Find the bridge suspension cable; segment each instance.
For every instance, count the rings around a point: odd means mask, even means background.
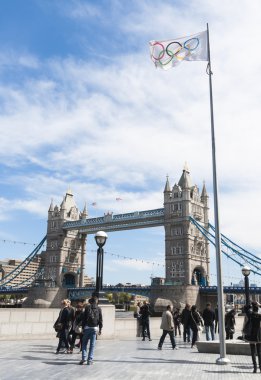
[[[21,274],[24,270],[32,261],[36,256],[42,247],[46,239],[46,235],[32,252],[27,256],[25,260],[21,263],[13,270],[5,276],[4,276],[0,282],[0,286],[4,286],[8,284],[14,280],[17,276]]]
[[[240,247],[234,243],[228,238],[221,234],[222,253],[228,258],[233,261],[237,264],[242,267],[247,262],[251,267],[252,272],[257,275],[261,276],[261,259]],[[203,226],[197,221],[191,217],[189,219],[202,234],[211,244],[215,246],[215,229],[212,225],[209,225],[210,229],[214,232],[214,234],[209,231],[210,230]],[[225,248],[227,249],[229,253],[225,252]],[[236,247],[240,248],[240,252],[237,248]],[[231,256],[234,255],[235,257]]]

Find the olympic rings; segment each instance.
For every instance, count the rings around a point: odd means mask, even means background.
[[[155,65],[166,66],[172,62],[173,65],[177,64],[178,62],[188,58],[191,54],[193,57],[193,52],[197,49],[200,43],[200,39],[196,37],[192,37],[184,42],[172,41],[171,42],[167,41],[154,41],[150,43],[151,47],[151,57],[155,64]]]
[[[156,60],[160,60],[164,57],[165,53],[165,49],[163,44],[159,42],[156,42],[152,44],[153,48],[153,49],[152,57]],[[153,55],[154,53],[155,47],[156,45],[160,45],[162,47],[162,51],[159,53],[158,57],[156,57]]]
[[[198,47],[199,43],[199,39],[197,38],[192,38],[184,42],[184,48],[190,51],[192,51],[196,49]],[[194,40],[196,42],[193,42],[192,45],[193,46],[193,43],[197,43],[196,44],[194,47],[191,47],[190,47],[189,43],[192,41]],[[187,46],[188,45],[188,48]]]
[[[182,45],[178,42],[174,41],[175,42],[171,42],[167,45],[166,49],[166,53],[171,57],[173,57],[182,49]],[[176,49],[178,49],[174,54],[171,50],[170,52],[169,47],[174,44],[178,45],[175,49],[174,47],[174,51]],[[171,55],[170,53],[171,51]]]

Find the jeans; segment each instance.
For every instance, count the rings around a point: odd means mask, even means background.
[[[159,342],[158,347],[161,348],[164,342],[166,336],[168,333],[171,341],[172,347],[173,348],[177,347],[176,346],[176,344],[174,336],[174,332],[173,330],[169,331],[167,330],[163,330],[163,333],[161,337]]]
[[[97,328],[91,327],[84,330],[82,341],[82,360],[86,361],[87,357],[87,348],[88,342],[90,339],[90,344],[88,356],[88,361],[94,360],[93,359],[94,349],[96,341]]]
[[[149,339],[151,338],[150,336],[150,332],[149,319],[143,319],[145,320],[141,320],[142,326],[142,335],[144,340],[145,338],[145,332],[146,332]]]
[[[190,342],[190,326],[188,325],[184,325],[183,330],[183,339],[185,343],[186,341],[186,336],[187,338],[187,342]]]
[[[214,324],[210,326],[206,326],[205,324],[206,338],[207,341],[211,340],[212,339],[213,340],[215,339],[214,332]],[[210,333],[211,334],[211,338],[210,340]]]
[[[179,336],[181,336],[181,332],[180,323],[176,324],[175,322],[174,324],[175,336],[177,336],[177,332],[179,332]]]

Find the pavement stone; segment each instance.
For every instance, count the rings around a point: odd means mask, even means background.
[[[172,350],[167,336],[162,351],[157,350],[158,339],[143,342],[139,337],[127,340],[98,340],[95,351],[94,364],[90,366],[78,364],[81,358],[78,348],[72,355],[63,354],[55,355],[57,340],[0,341],[0,380],[30,379],[35,380],[76,380],[80,379],[123,380],[152,380],[171,379],[216,380],[225,379],[229,380],[238,379],[248,380],[253,378],[251,356],[227,355],[232,364],[225,366],[219,366],[215,364],[218,354],[201,354],[196,349],[191,349],[189,344],[183,343],[179,337],[177,341],[178,350]],[[256,376],[260,379],[260,372]]]

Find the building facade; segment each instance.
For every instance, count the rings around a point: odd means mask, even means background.
[[[87,215],[86,205],[81,213],[80,213],[77,207],[71,190],[68,190],[60,206],[54,206],[52,201],[49,208],[47,226],[47,235],[46,250],[41,253],[41,257],[44,263],[44,273],[43,277],[48,287],[48,280],[52,286],[63,287],[69,287],[84,286],[84,283],[88,283],[88,279],[84,279],[84,272],[83,257],[85,253],[86,236],[83,236],[76,231],[67,231],[63,230],[62,226],[64,222],[82,219],[86,219]]]
[[[182,285],[208,285],[209,281],[209,244],[205,238],[192,223],[189,217],[192,217],[203,224],[205,228],[208,228],[208,195],[204,183],[201,193],[196,185],[192,184],[189,171],[186,165],[178,182],[171,189],[168,177],[167,179],[164,191],[165,235],[165,252],[166,274],[165,284]]]

